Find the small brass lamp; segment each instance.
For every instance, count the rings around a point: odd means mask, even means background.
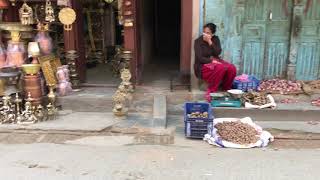
[[[37,58],[40,56],[40,50],[39,43],[37,42],[29,42],[28,47],[28,53],[29,57],[32,57],[33,58],[32,63],[33,64],[37,64],[39,63]]]

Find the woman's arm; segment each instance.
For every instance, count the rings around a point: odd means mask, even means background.
[[[212,43],[210,46],[212,47],[212,55],[215,57],[217,57],[221,54],[222,50],[220,40],[218,36],[214,36]]]
[[[194,45],[196,59],[200,61],[200,63],[205,64],[211,63],[211,61],[212,61],[210,57],[208,57],[204,56],[202,48],[200,43],[197,39],[195,42],[195,47]]]

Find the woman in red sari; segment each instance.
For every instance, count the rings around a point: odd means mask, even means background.
[[[216,29],[216,25],[212,23],[204,25],[203,31],[203,35],[199,37],[199,38],[195,40],[195,62],[194,66],[196,78],[202,79],[208,83],[208,87],[206,95],[206,99],[211,102],[210,93],[218,91],[220,85],[222,85],[222,89],[225,91],[231,89],[233,81],[236,76],[236,67],[232,64],[228,62],[221,59],[220,56],[222,50],[219,38],[215,35]]]

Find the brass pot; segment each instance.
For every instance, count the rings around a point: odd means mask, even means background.
[[[37,75],[39,72],[41,68],[40,64],[24,64],[22,65],[22,69],[24,73],[24,74],[29,75]]]

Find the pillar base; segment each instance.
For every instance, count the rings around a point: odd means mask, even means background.
[[[287,66],[287,76],[288,80],[296,80],[296,65],[290,64]]]

